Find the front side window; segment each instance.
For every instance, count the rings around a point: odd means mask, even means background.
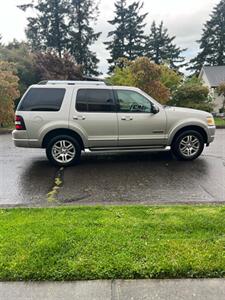
[[[125,112],[142,113],[151,113],[152,109],[152,106],[150,101],[142,95],[137,92],[129,90],[118,90],[116,91],[118,103],[120,113],[121,112]]]
[[[76,107],[77,111],[82,112],[115,112],[115,106],[113,94],[112,90],[106,89],[79,89],[77,95],[76,103]]]
[[[17,110],[20,111],[59,111],[61,107],[63,99],[65,95],[65,89],[59,88],[31,88],[27,93],[19,105]]]

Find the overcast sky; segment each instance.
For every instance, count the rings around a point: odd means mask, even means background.
[[[186,51],[185,56],[189,59],[195,55],[198,49],[198,45],[195,41],[199,39],[201,35],[202,26],[208,18],[213,8],[221,0],[143,0],[144,4],[143,12],[148,12],[149,14],[146,20],[146,32],[148,32],[151,24],[154,19],[157,23],[163,20],[165,25],[169,30],[170,35],[176,35],[176,44],[183,48],[188,48],[188,51]],[[15,5],[31,2],[27,0],[0,0],[0,33],[3,38],[3,42],[7,43],[14,38],[21,40],[25,39],[25,35],[24,30],[26,26],[26,14],[18,9]],[[102,32],[101,37],[94,47],[100,61],[99,65],[101,72],[106,73],[107,71],[107,59],[109,56],[102,41],[106,41],[107,33],[113,28],[106,21],[113,18],[114,4],[114,0],[101,0],[100,5],[100,13],[97,24],[95,26],[97,30]],[[132,0],[127,0],[128,4],[134,1]]]

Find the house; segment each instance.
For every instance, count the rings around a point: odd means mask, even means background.
[[[216,90],[218,86],[222,83],[225,83],[225,66],[204,66],[201,71],[199,77],[203,82],[203,84],[209,88],[211,96],[212,96],[214,103],[214,111],[218,113],[221,109],[223,106],[224,97],[218,95]]]

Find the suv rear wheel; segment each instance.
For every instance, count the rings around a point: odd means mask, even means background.
[[[60,166],[70,166],[79,162],[81,154],[81,149],[80,145],[76,139],[70,136],[65,135],[61,135],[55,137],[51,139],[47,146],[46,150],[46,154],[50,162],[51,162],[55,165]]]
[[[188,161],[193,160],[199,157],[200,156],[204,149],[204,140],[202,135],[198,132],[194,130],[189,130],[180,134],[175,140],[172,145],[172,151],[176,158],[180,160],[184,160]]]

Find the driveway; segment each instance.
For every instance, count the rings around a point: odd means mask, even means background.
[[[41,149],[31,149],[15,148],[9,134],[0,135],[0,206],[42,206],[80,204],[143,204],[190,203],[225,203],[225,130],[217,130],[215,142],[208,148],[204,152],[200,158],[192,162],[180,162],[173,159],[169,153],[148,153],[98,154],[87,154],[83,155],[81,163],[77,166],[64,169],[59,169],[50,165],[45,156],[45,151]]]

